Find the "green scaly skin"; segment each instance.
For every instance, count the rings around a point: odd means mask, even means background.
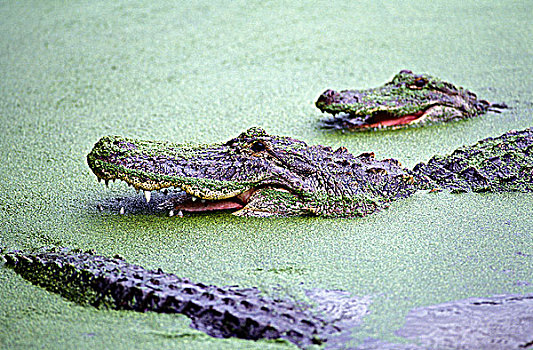
[[[78,304],[110,309],[175,314],[183,314],[191,319],[191,327],[218,338],[236,337],[246,339],[286,339],[302,347],[321,344],[348,324],[353,327],[357,324],[357,310],[347,309],[358,299],[350,297],[351,303],[337,302],[333,308],[327,303],[336,302],[338,298],[323,300],[336,294],[328,291],[307,291],[306,293],[317,305],[313,306],[290,299],[271,298],[262,295],[258,288],[240,288],[233,286],[218,286],[199,283],[160,270],[149,270],[137,265],[127,263],[119,256],[109,258],[90,252],[60,248],[40,250],[36,252],[0,251],[0,264],[3,257],[7,267],[11,268],[27,280]],[[323,316],[326,306],[329,314]]]
[[[475,94],[468,90],[426,74],[417,75],[407,70],[401,70],[392,80],[381,87],[362,90],[346,90],[338,92],[333,90],[327,90],[320,95],[316,102],[316,106],[320,110],[334,115],[334,117],[323,121],[322,125],[327,128],[340,129],[354,131],[385,128],[392,129],[413,125],[421,125],[475,117],[490,111],[498,112],[502,108],[508,108],[503,104],[493,104],[485,100],[479,100]]]
[[[301,141],[287,137],[268,135],[262,128],[252,128],[225,143],[195,146],[161,142],[143,141],[114,136],[107,136],[98,141],[87,157],[89,166],[98,178],[106,181],[120,179],[139,190],[150,191],[173,187],[186,192],[161,204],[159,208],[168,209],[171,216],[186,211],[233,210],[233,215],[262,217],[275,216],[312,215],[331,217],[358,217],[367,215],[387,206],[396,199],[409,197],[419,189],[449,189],[453,191],[533,191],[532,179],[533,159],[532,155],[533,133],[530,129],[518,132],[513,131],[496,138],[489,138],[471,146],[461,148],[448,156],[432,158],[427,164],[421,163],[412,170],[405,169],[394,159],[376,160],[373,153],[365,153],[355,157],[344,148],[334,149],[320,145],[310,146]]]

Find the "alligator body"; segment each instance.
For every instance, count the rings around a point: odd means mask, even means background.
[[[127,263],[119,257],[108,258],[89,252],[79,252],[59,249],[34,254],[13,252],[4,255],[6,265],[31,282],[79,304],[118,310],[131,310],[140,312],[151,311],[161,313],[178,313],[189,317],[192,322],[191,326],[212,336],[221,338],[234,337],[253,340],[283,338],[301,346],[324,343],[331,335],[340,332],[342,326],[355,326],[351,320],[358,322],[358,317],[354,317],[354,311],[342,310],[342,317],[333,318],[325,313],[337,314],[327,305],[320,306],[321,298],[318,294],[315,307],[288,299],[276,299],[264,296],[255,288],[220,287],[198,283],[158,270],[147,270],[139,266]],[[352,299],[345,305],[359,309]]]
[[[426,74],[417,75],[408,70],[402,70],[389,82],[381,87],[362,90],[346,90],[338,92],[333,90],[327,90],[320,95],[315,104],[323,112],[333,114],[333,118],[323,120],[322,127],[354,131],[387,128],[397,128],[412,125],[447,122],[452,120],[470,118],[492,111],[498,112],[503,108],[508,108],[503,104],[494,104],[487,101],[478,99],[476,95],[470,91]]]
[[[460,148],[448,156],[432,158],[427,164],[421,163],[410,170],[402,167],[398,161],[393,159],[377,160],[371,152],[356,156],[349,153],[345,148],[334,149],[318,145],[312,146],[292,138],[269,135],[261,128],[252,128],[225,143],[195,146],[161,142],[143,141],[113,136],[104,137],[98,141],[87,158],[90,167],[98,179],[106,181],[119,179],[140,190],[144,190],[148,201],[151,191],[173,187],[183,191],[180,195],[173,197],[161,205],[173,215],[185,211],[233,210],[233,214],[243,216],[276,216],[315,215],[335,217],[365,216],[387,206],[396,199],[405,198],[422,189],[449,189],[453,191],[532,191],[533,129],[509,132],[497,138],[488,138],[470,146]]]
[[[37,253],[12,252],[3,255],[7,266],[31,282],[79,304],[111,309],[183,314],[191,319],[191,326],[211,336],[220,338],[235,337],[252,340],[281,338],[292,342],[302,348],[314,348],[313,345],[324,345],[328,348],[344,349],[352,339],[352,332],[369,312],[370,297],[349,297],[346,292],[313,290],[305,292],[313,305],[287,298],[271,298],[263,295],[255,288],[220,287],[198,283],[157,270],[150,271],[136,265],[127,263],[119,257],[108,258],[89,252],[84,253],[62,249]],[[505,344],[505,348],[529,348],[533,343],[533,294],[520,295],[502,295],[489,298],[474,298],[414,309],[406,317],[404,326],[394,333],[410,343],[393,343],[369,338],[357,349],[407,349],[452,348],[484,349],[496,344]]]
[[[419,163],[412,170],[420,176],[426,176],[441,188],[457,192],[533,192],[533,128],[521,131],[512,131],[495,138],[490,137],[480,141],[471,146],[460,147],[447,156],[434,156],[426,163]]]

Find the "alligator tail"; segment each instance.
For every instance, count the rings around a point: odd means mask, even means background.
[[[138,266],[127,263],[120,257],[108,258],[89,252],[84,253],[63,249],[33,254],[14,252],[4,254],[6,265],[31,282],[77,303],[119,310],[150,311],[164,313],[178,313],[188,316],[192,321],[191,326],[214,337],[235,337],[254,340],[264,338],[268,339],[283,338],[301,346],[307,346],[323,343],[329,335],[341,330],[309,310],[304,304],[289,300],[272,299],[261,295],[257,288],[216,287],[193,282],[159,270],[150,271]]]

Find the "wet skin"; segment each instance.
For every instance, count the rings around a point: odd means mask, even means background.
[[[355,131],[386,128],[392,129],[415,125],[423,125],[476,117],[489,111],[498,112],[503,108],[507,108],[506,104],[495,104],[477,98],[476,94],[466,89],[426,74],[415,74],[408,70],[402,70],[389,82],[381,87],[362,90],[344,90],[339,92],[332,90],[327,90],[320,95],[315,104],[323,112],[331,113],[333,117],[322,122],[322,127]]]
[[[167,142],[144,141],[114,136],[104,137],[97,142],[87,158],[90,167],[99,180],[109,181],[119,179],[139,190],[144,190],[147,201],[151,199],[150,191],[171,188],[183,191],[160,205],[161,209],[168,209],[171,216],[191,212],[218,210],[230,210],[236,216],[276,216],[312,215],[331,217],[350,217],[365,216],[387,206],[396,199],[409,197],[418,190],[434,190],[447,189],[458,192],[533,191],[532,171],[533,167],[533,133],[531,129],[509,132],[497,138],[488,138],[473,145],[460,148],[447,156],[435,156],[426,164],[420,163],[411,170],[405,168],[395,159],[377,160],[372,152],[355,156],[342,147],[336,150],[320,145],[311,146],[302,141],[287,137],[270,135],[260,128],[252,128],[224,143],[192,146]]]

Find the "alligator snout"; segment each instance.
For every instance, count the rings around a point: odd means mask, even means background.
[[[333,90],[329,89],[325,91],[317,98],[316,104],[322,103],[325,104],[330,104],[334,102],[340,95],[339,93]]]

